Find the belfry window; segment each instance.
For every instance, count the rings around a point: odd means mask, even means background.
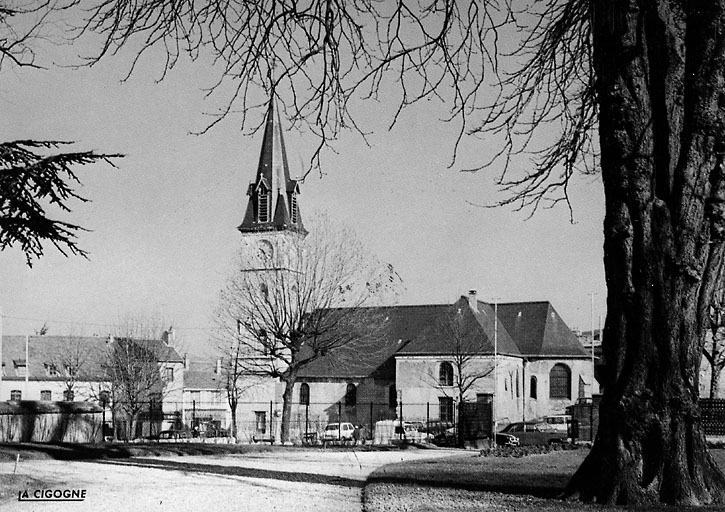
[[[259,190],[258,199],[258,222],[269,222],[269,195],[267,191],[263,188]]]
[[[290,213],[291,221],[294,225],[295,224],[297,223],[298,215],[298,208],[296,195],[297,194],[293,193],[290,196]]]

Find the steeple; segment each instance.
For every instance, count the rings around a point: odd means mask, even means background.
[[[290,178],[288,162],[279,115],[276,111],[273,97],[269,103],[266,117],[264,134],[255,182],[250,183],[247,193],[249,199],[244,219],[238,228],[241,233],[290,230],[305,233],[297,203],[297,197],[299,193],[299,182]]]

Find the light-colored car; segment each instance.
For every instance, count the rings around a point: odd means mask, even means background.
[[[555,432],[565,434],[567,433],[567,426],[571,421],[571,416],[563,414],[561,415],[553,415],[547,416],[542,419],[537,421],[537,425],[540,430],[550,432]]]
[[[322,442],[347,441],[352,441],[354,438],[354,434],[355,428],[352,423],[346,422],[341,423],[331,423],[326,426],[322,436]]]

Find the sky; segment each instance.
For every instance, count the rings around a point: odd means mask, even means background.
[[[50,334],[79,333],[105,335],[127,316],[152,319],[175,327],[181,350],[200,356],[210,354],[214,307],[242,236],[235,228],[241,223],[247,203],[246,188],[255,176],[263,134],[245,135],[232,115],[203,135],[194,135],[210,122],[204,114],[216,108],[204,94],[210,83],[208,67],[183,61],[161,82],[152,54],[125,82],[126,60],[110,58],[89,69],[63,67],[69,48],[46,48],[43,57],[46,70],[7,68],[0,69],[0,139],[6,141],[26,138],[76,141],[73,149],[125,154],[115,168],[102,164],[75,168],[84,185],[78,191],[91,202],[72,204],[73,213],[60,218],[89,228],[77,240],[90,259],[63,256],[52,247],[29,269],[19,247],[0,252],[0,305],[3,334],[33,334],[46,324]],[[495,169],[474,173],[460,172],[461,167],[497,149],[494,141],[465,139],[457,166],[449,167],[457,127],[440,121],[446,110],[433,102],[406,110],[396,126],[388,131],[393,96],[363,105],[361,122],[371,133],[368,145],[355,133],[342,133],[333,150],[323,153],[323,177],[311,173],[301,186],[300,209],[303,219],[318,210],[352,227],[377,256],[393,265],[405,282],[400,304],[450,303],[473,288],[483,301],[550,301],[570,327],[587,330],[604,316],[606,293],[602,260],[603,192],[600,177],[575,176],[570,190],[575,222],[565,206],[539,211],[533,216],[507,208],[482,208],[505,197],[495,187]],[[310,133],[292,129],[284,134],[292,175],[301,174],[317,142]]]

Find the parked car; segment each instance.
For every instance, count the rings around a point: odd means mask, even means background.
[[[517,422],[512,423],[496,434],[496,444],[504,446],[543,445],[567,442],[567,434],[554,431],[550,431],[542,430],[537,422]]]
[[[421,422],[403,422],[401,427],[400,423],[396,423],[395,432],[396,437],[401,438],[409,442],[426,442],[434,437],[434,435],[426,432],[425,423]]]
[[[354,437],[355,428],[352,423],[346,422],[341,423],[331,423],[326,426],[322,436],[322,443],[339,441],[348,442],[353,441]]]
[[[432,443],[438,446],[457,446],[457,441],[456,430],[452,422],[438,421],[431,421],[419,428],[419,431],[425,433],[430,441]]]
[[[571,421],[571,415],[562,414],[560,415],[555,415],[547,416],[542,419],[537,421],[540,430],[550,431],[551,432],[557,432],[565,434],[567,433],[567,426]]]

